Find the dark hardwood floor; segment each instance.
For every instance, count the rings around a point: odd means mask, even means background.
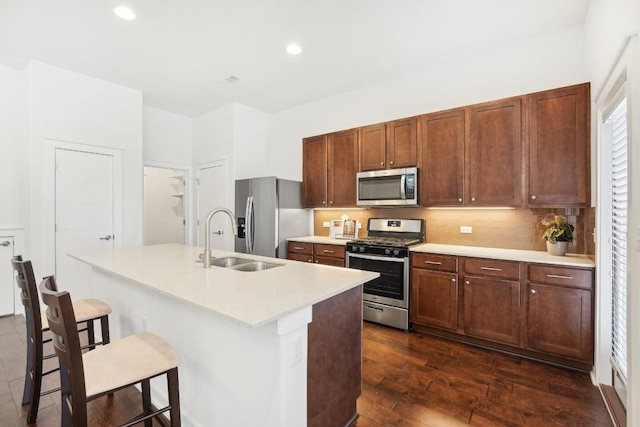
[[[421,333],[405,332],[365,322],[363,345],[363,371],[362,394],[358,401],[359,419],[354,423],[357,427],[380,426],[403,426],[424,427],[472,425],[489,426],[613,426],[598,389],[591,383],[589,374],[561,368],[438,338]]]
[[[493,426],[613,426],[598,390],[592,385],[588,374],[564,369],[433,337],[419,333],[409,333],[365,322],[363,346],[363,373],[362,394],[358,401],[359,417],[354,426],[396,426],[431,427],[468,425]],[[26,426],[25,410],[20,404],[25,364],[24,321],[22,316],[0,317],[0,427]],[[107,427],[124,422],[140,410],[139,393],[133,387],[116,393],[113,398],[102,398],[90,403],[90,426]],[[37,426],[60,426],[59,393],[42,397]],[[55,383],[54,379],[48,379],[48,385]]]

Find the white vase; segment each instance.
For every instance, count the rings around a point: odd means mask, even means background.
[[[546,243],[547,251],[550,255],[559,256],[563,256],[566,254],[569,242],[563,241],[565,242],[557,242],[553,243],[548,241]]]

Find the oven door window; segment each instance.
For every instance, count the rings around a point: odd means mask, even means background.
[[[404,269],[405,263],[401,262],[387,261],[383,258],[373,260],[354,257],[350,257],[349,263],[349,267],[352,268],[376,272],[380,273],[380,277],[377,278],[364,284],[363,292],[367,294],[399,300],[404,300]]]

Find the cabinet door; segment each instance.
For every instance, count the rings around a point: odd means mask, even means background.
[[[287,259],[296,261],[313,263],[313,257],[312,255],[293,253],[289,253]]]
[[[337,258],[321,256],[316,256],[314,257],[315,263],[320,264],[333,266],[344,267],[345,263],[344,258]]]
[[[411,321],[416,323],[438,327],[451,330],[457,329],[458,295],[458,275],[455,273],[450,273],[413,268],[412,270],[411,305]]]
[[[593,319],[592,314],[591,291],[566,287],[533,283],[529,283],[527,290],[527,346],[532,349],[556,355],[570,357],[591,363],[593,359]]]
[[[326,207],[327,193],[327,143],[325,135],[303,139],[303,207]]]
[[[492,103],[478,105],[469,108],[469,125],[467,144],[467,176],[466,180],[469,199],[464,202],[468,206],[522,206],[522,196],[522,100],[518,97]]]
[[[528,95],[529,138],[528,155],[528,181],[527,202],[529,206],[588,206],[590,197],[590,151],[589,130],[590,123],[589,92],[589,84],[575,86],[542,92]]]
[[[420,174],[421,206],[461,206],[464,201],[464,161],[465,117],[463,109],[442,113],[438,113],[426,115],[419,118]]]
[[[385,159],[386,155],[386,135],[385,130],[386,128],[384,124],[377,124],[361,128],[360,155],[360,170],[363,171],[386,169],[386,163]]]
[[[328,207],[345,207],[356,206],[356,175],[358,171],[358,129],[335,133],[328,136],[328,156],[327,187]]]
[[[520,282],[470,276],[465,276],[464,291],[464,330],[467,335],[514,345],[518,345],[520,340]]]
[[[413,167],[417,165],[417,118],[410,118],[394,121],[386,124],[386,168],[396,168]]]

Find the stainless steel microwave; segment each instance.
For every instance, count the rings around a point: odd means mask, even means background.
[[[396,169],[361,172],[357,173],[357,206],[418,206],[418,168],[405,168],[403,169]]]

